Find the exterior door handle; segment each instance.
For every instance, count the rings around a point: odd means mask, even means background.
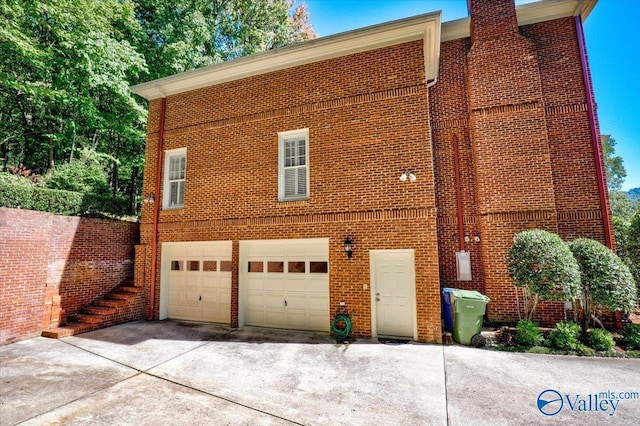
[[[202,297],[200,294],[199,296],[199,301],[203,300],[202,299]]]
[[[284,302],[285,308],[287,306],[287,302],[285,299]]]

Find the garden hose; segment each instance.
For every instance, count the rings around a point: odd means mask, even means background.
[[[334,318],[331,324],[331,330],[334,335],[339,339],[344,339],[348,337],[350,333],[352,328],[352,324],[350,315],[346,314],[337,314]],[[345,325],[344,328],[338,328],[338,323],[343,321]]]

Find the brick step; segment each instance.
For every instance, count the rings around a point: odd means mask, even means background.
[[[76,321],[80,323],[95,324],[99,324],[103,321],[103,317],[102,315],[98,315],[88,314],[79,313],[74,315],[71,319]]]
[[[125,306],[128,302],[127,299],[106,299],[102,298],[93,302],[94,306],[106,307],[110,307],[117,308]]]
[[[118,308],[111,306],[88,305],[82,308],[82,313],[94,315],[100,315],[104,316],[116,313]]]
[[[113,292],[106,293],[103,297],[103,299],[108,300],[122,300],[127,301],[135,299],[137,297],[137,293],[130,292],[112,291]]]
[[[133,293],[137,294],[141,292],[143,288],[130,285],[121,284],[113,290],[116,292]]]
[[[72,322],[64,325],[46,330],[42,332],[42,337],[53,338],[60,338],[67,337],[93,330],[99,327],[93,324],[81,323]]]
[[[123,308],[139,297],[143,289],[135,286],[132,279],[128,279],[123,281],[110,292],[95,300],[89,305],[83,307],[80,312],[68,318],[68,323],[42,331],[42,337],[57,338],[66,337],[102,328],[106,326],[105,324],[113,324],[113,318],[109,316],[116,314],[120,308]]]

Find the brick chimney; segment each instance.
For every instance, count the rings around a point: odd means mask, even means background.
[[[493,40],[497,38],[510,35],[514,35],[518,33],[518,25],[515,5],[513,0],[470,0],[468,6],[469,11],[472,18],[471,25],[471,38],[473,43],[484,40]]]
[[[518,29],[516,10],[513,0],[468,0],[471,14],[471,47],[467,55],[467,69],[469,124],[476,185],[476,196],[482,245],[481,254],[486,283],[492,283],[487,288],[487,296],[514,314],[518,311],[514,299],[514,287],[506,272],[504,256],[513,241],[513,235],[525,229],[535,227],[557,232],[557,218],[550,151],[537,49],[534,43],[521,35]],[[492,312],[491,303],[488,308],[490,318],[499,319],[500,313]]]

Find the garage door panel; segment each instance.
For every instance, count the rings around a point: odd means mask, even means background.
[[[328,239],[309,239],[305,240],[278,240],[240,241],[240,286],[241,308],[246,324],[251,325],[307,330],[329,331],[329,286],[328,263]],[[259,316],[260,298],[264,299],[262,306],[264,314]],[[314,261],[312,273],[310,263]]]
[[[231,273],[227,271],[221,272],[220,267],[221,263],[230,261],[232,245],[230,241],[211,241],[206,242],[164,243],[162,247],[163,270],[166,276],[161,295],[161,305],[166,307],[166,317],[170,318],[200,321],[230,323],[231,285]]]

